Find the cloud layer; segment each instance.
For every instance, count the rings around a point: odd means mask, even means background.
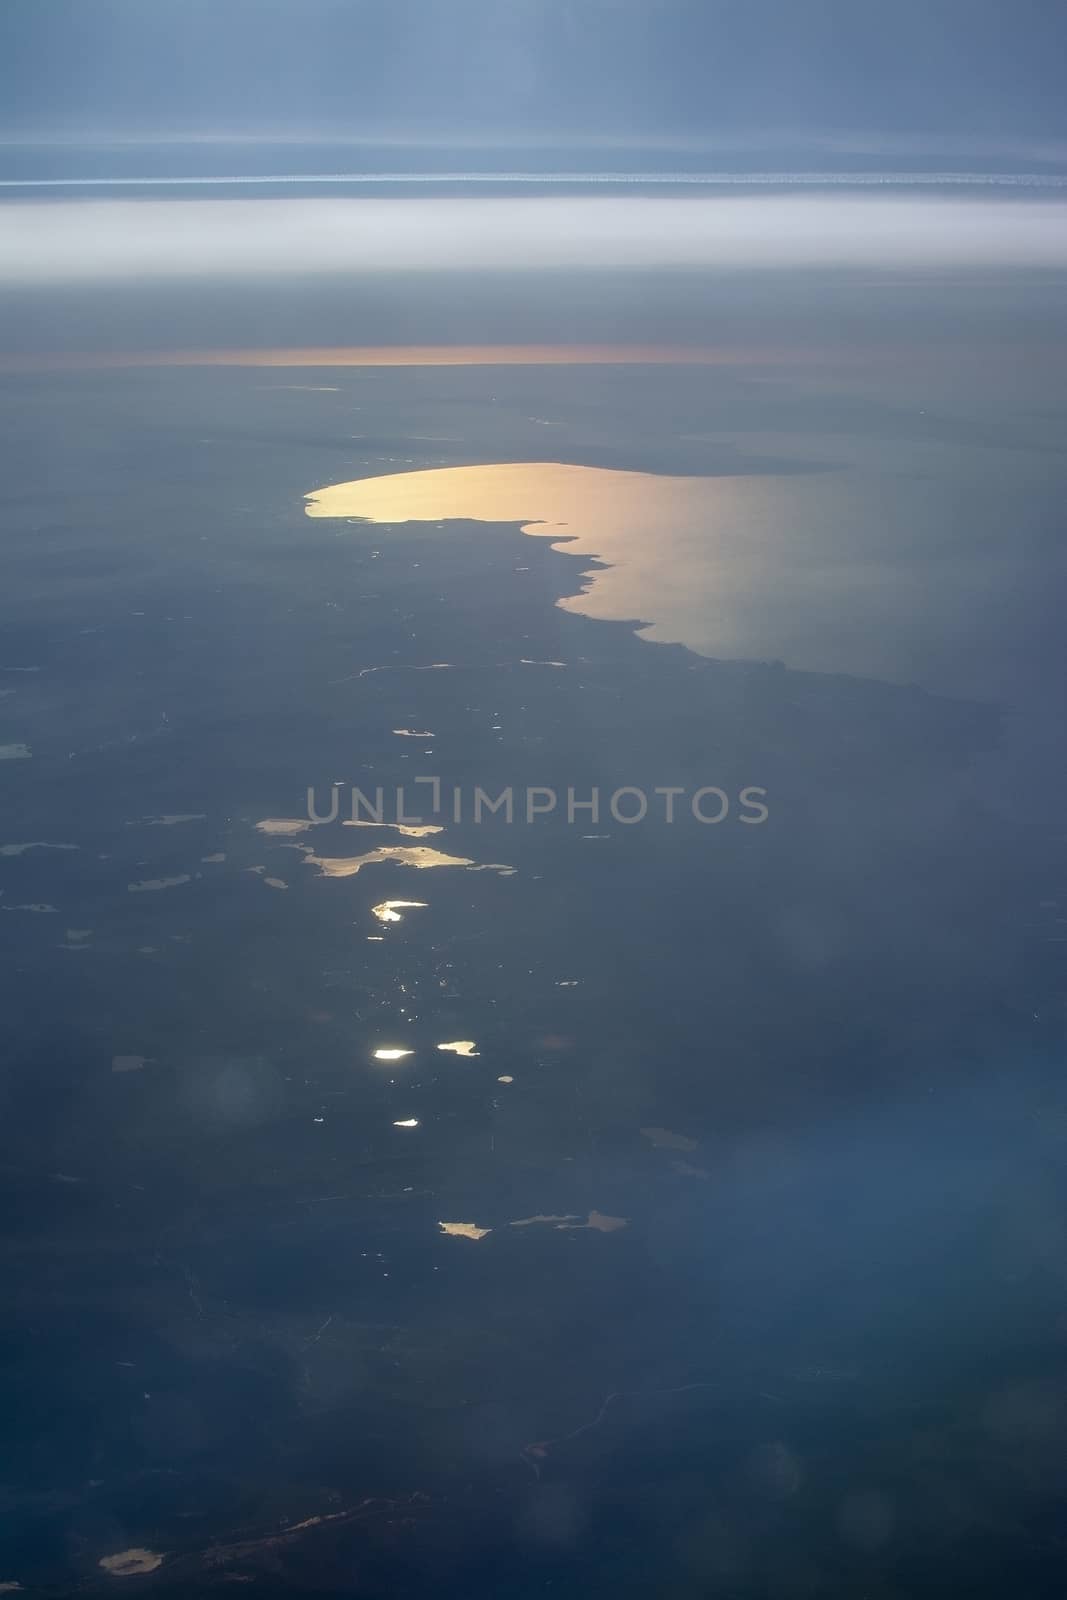
[[[730,196],[651,197],[405,198],[46,201],[6,202],[0,209],[5,245],[0,257],[0,284],[79,283],[325,274],[339,275],[410,270],[699,267],[731,269],[782,269],[816,267],[943,269],[1067,266],[1067,202],[1049,199],[810,193]]]

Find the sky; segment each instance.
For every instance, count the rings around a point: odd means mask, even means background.
[[[1067,96],[1063,95],[1062,64],[1067,48],[1067,11],[1058,0],[746,0],[149,0],[5,0],[0,10],[0,138],[9,142],[63,139],[356,138],[390,144],[449,141],[474,147],[529,143],[596,149],[620,142],[664,149],[781,146],[941,155],[985,153],[1024,165],[1067,159]]]
[[[1067,10],[1056,0],[713,0],[2,0],[0,21],[0,285],[6,292],[72,286],[91,294],[165,284],[320,282],[435,270],[442,295],[450,274],[538,272],[875,270],[956,272],[1067,266],[1067,97],[1061,93]],[[5,293],[3,348],[18,351],[31,336],[54,348],[54,308],[26,319],[22,300]],[[759,191],[675,185],[672,174],[754,174],[788,176]],[[545,173],[609,177],[578,197],[541,181]],[[410,337],[464,344],[472,335],[442,322]],[[180,348],[201,342],[189,312],[173,313]],[[478,173],[511,176],[505,195],[469,179]],[[344,344],[369,342],[349,317],[335,336]],[[444,174],[467,175],[462,194],[433,188]],[[358,197],[333,181],[347,172],[361,175]],[[521,317],[505,336],[521,344],[532,337]],[[302,343],[328,343],[309,321]],[[620,173],[639,177],[644,189],[619,184]],[[822,182],[828,172],[866,189]],[[656,177],[672,182],[649,200]],[[84,332],[74,348],[101,343]],[[944,173],[967,178],[946,189]]]

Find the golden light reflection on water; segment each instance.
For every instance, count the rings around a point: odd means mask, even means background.
[[[112,1576],[142,1575],[157,1570],[164,1562],[166,1556],[141,1547],[136,1547],[99,1559],[98,1566]]]
[[[257,831],[270,837],[290,838],[303,833],[313,827],[326,825],[326,819],[298,818],[267,818],[257,822],[255,826]],[[443,832],[443,826],[433,824],[411,825],[392,822],[377,822],[361,819],[343,820],[341,825],[347,827],[374,827],[388,829],[407,837],[425,837]],[[201,858],[205,860],[225,858],[220,856]]]
[[[492,1230],[486,1227],[482,1227],[472,1222],[448,1221],[439,1221],[437,1224],[443,1235],[464,1238],[476,1241],[486,1237]]]
[[[371,908],[372,915],[381,923],[400,923],[403,919],[401,913],[403,909],[414,908],[425,908],[427,903],[408,900],[386,900],[376,905]]]
[[[474,872],[489,871],[504,876],[513,876],[517,869],[502,863],[477,863],[473,859],[451,855],[427,846],[393,846],[379,848],[354,857],[325,857],[315,854],[309,846],[302,847],[304,864],[317,867],[320,876],[337,879],[356,876],[366,866],[387,863],[422,870],[437,868],[463,868]],[[421,903],[396,901],[392,904],[417,904]]]
[[[914,482],[904,474],[812,470],[811,447],[835,454],[841,441],[811,438],[797,456],[797,441],[774,435],[774,449],[809,469],[689,476],[618,470],[556,462],[495,463],[392,474],[326,486],[307,496],[306,513],[311,518],[359,519],[386,525],[415,521],[441,525],[458,519],[517,526],[573,556],[599,558],[559,607],[586,617],[632,623],[648,639],[682,644],[708,657],[778,661],[805,671],[858,673],[891,681],[915,682],[917,648],[935,664],[938,688],[951,651],[945,643],[946,616],[931,597],[929,562],[922,552],[937,543],[943,499],[929,489],[929,460]],[[976,605],[989,603],[981,567],[958,567],[952,616],[967,617],[958,595],[971,591]],[[739,433],[732,441],[767,450],[769,435],[750,439]],[[909,553],[901,554],[900,527],[910,528]],[[900,629],[909,633],[908,652],[901,651]],[[954,684],[954,692],[973,692],[969,682]]]
[[[444,867],[472,867],[476,864],[469,858],[455,857],[428,847],[412,847],[388,846],[354,857],[328,858],[309,853],[305,857],[306,864],[316,866],[321,876],[339,878],[355,876],[366,866],[386,862],[421,869]]]
[[[268,818],[257,822],[255,826],[257,831],[266,835],[274,837],[289,837],[302,833],[315,824],[310,819],[300,818]]]
[[[378,827],[390,829],[406,837],[425,837],[444,832],[442,825],[424,824],[420,825],[391,822],[378,822],[362,819],[343,820],[342,827]]]
[[[540,462],[454,467],[396,474],[333,485],[309,494],[306,510],[308,517],[354,517],[387,524],[414,521],[478,520],[493,523],[519,523],[525,531],[553,537],[583,538],[610,527],[653,529],[668,508],[676,515],[707,507],[709,491],[719,480],[604,469],[564,463]]]
[[[813,351],[788,348],[636,344],[425,345],[232,348],[13,353],[0,357],[0,372],[160,367],[340,368],[349,367],[644,365],[685,366],[775,364],[812,360]],[[277,384],[278,388],[328,391],[334,386]]]
[[[464,520],[519,525],[526,533],[552,539],[557,550],[601,559],[608,568],[585,574],[581,592],[559,602],[561,608],[592,616],[647,623],[650,636],[683,642],[695,649],[731,651],[736,599],[772,570],[771,554],[752,533],[768,526],[765,481],[752,477],[683,476],[608,469],[556,462],[534,462],[455,467],[386,475],[327,486],[308,495],[305,510],[310,518],[348,518],[383,524]]]

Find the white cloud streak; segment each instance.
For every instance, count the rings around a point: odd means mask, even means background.
[[[0,285],[53,284],[364,273],[403,270],[635,268],[783,269],[811,267],[946,269],[1067,266],[1067,201],[1050,199],[819,192],[729,196],[584,196],[7,201],[0,206]]]

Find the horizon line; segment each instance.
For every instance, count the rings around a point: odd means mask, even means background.
[[[1067,188],[1067,173],[976,173],[956,171],[910,172],[891,170],[847,172],[835,171],[805,172],[773,171],[743,172],[578,172],[552,171],[372,173],[227,174],[222,175],[0,178],[0,189],[14,190],[71,188],[194,187],[297,185],[439,185],[450,184],[732,186],[844,187],[925,186]]]

